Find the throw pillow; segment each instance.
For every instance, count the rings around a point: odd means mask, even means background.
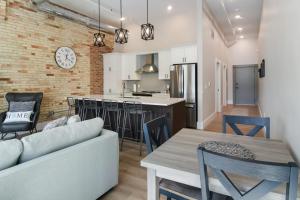
[[[19,158],[23,150],[23,147],[22,142],[16,139],[11,139],[13,140],[1,141],[0,144],[0,170],[2,170],[13,166],[16,165]]]
[[[8,112],[6,113],[6,117],[3,123],[4,124],[12,123],[23,122],[29,122],[27,123],[31,122],[31,118],[30,120],[31,114],[34,112],[30,111],[25,111],[27,112]]]
[[[81,119],[79,115],[73,115],[75,116],[71,116],[68,120],[67,122],[68,126],[70,124],[76,123],[81,121]]]
[[[43,129],[44,130],[42,131],[51,129],[53,128],[62,126],[66,125],[67,121],[67,117],[62,117],[60,118],[59,118],[55,120],[48,123]]]
[[[36,103],[35,101],[19,102],[12,102],[14,101],[10,102],[9,107],[9,111],[12,112],[18,112],[33,111],[34,109],[35,103]]]

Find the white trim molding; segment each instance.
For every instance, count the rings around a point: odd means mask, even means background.
[[[217,114],[215,111],[214,113],[213,113],[204,120],[203,125],[204,128],[208,126],[215,118]]]

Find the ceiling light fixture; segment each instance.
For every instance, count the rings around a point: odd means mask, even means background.
[[[115,30],[115,42],[119,44],[124,44],[128,42],[128,31],[127,29],[123,29],[123,23],[122,21],[124,20],[121,20],[121,26],[120,28]],[[120,0],[120,12],[121,18],[119,19],[123,19],[122,6],[122,0]]]
[[[121,21],[125,21],[125,17],[121,17],[120,20]]]
[[[153,40],[154,38],[154,26],[148,22],[148,0],[147,1],[147,22],[146,24],[142,24],[141,27],[141,37],[142,39],[147,41],[149,40]]]
[[[239,15],[235,15],[235,19],[241,19],[243,18]]]
[[[173,8],[170,4],[167,8],[168,11],[171,11]]]
[[[238,27],[237,30],[239,31],[243,31],[243,28],[242,27]]]
[[[244,39],[244,36],[242,35],[238,38],[243,39]]]
[[[105,34],[104,34],[100,32],[101,18],[101,13],[100,0],[98,0],[99,16],[98,21],[99,19],[99,24],[98,28],[99,32],[94,34],[94,46],[101,47],[102,47],[106,46],[104,42],[105,38]]]

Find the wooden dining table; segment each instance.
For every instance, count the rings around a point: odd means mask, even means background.
[[[159,182],[161,178],[174,181],[199,188],[201,188],[200,177],[199,164],[197,156],[197,149],[200,143],[210,141],[216,141],[229,142],[239,144],[248,149],[255,154],[255,160],[283,163],[296,162],[291,154],[287,145],[281,141],[259,138],[212,132],[190,129],[182,129],[166,142],[146,157],[141,162],[141,166],[147,168],[147,200],[159,200]],[[247,191],[260,181],[252,179],[246,176],[231,175],[230,177],[241,191]],[[226,195],[230,195],[216,177],[214,177],[208,170],[209,180],[209,185],[210,191]],[[264,200],[285,200],[285,183],[263,197]],[[299,185],[298,186],[298,200],[300,200]]]

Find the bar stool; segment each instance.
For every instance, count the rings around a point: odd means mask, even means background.
[[[105,127],[109,127],[112,130],[116,130],[114,131],[119,132],[120,126],[120,120],[122,112],[122,110],[120,107],[118,102],[108,99],[103,99],[102,102],[103,113],[102,117],[104,121],[104,125]],[[113,118],[113,123],[111,120],[111,115]],[[107,123],[108,121],[108,125]]]
[[[97,117],[101,117],[101,112],[102,108],[101,104],[99,105],[96,99],[84,98],[81,105],[82,107],[82,121],[85,120]]]
[[[143,130],[143,124],[145,123],[147,115],[149,115],[150,120],[152,118],[152,114],[151,111],[145,110],[144,110],[141,102],[133,101],[125,101],[123,104],[123,110],[124,114],[122,127],[121,146],[120,148],[122,152],[122,150],[124,139],[132,140],[140,143],[139,147],[140,157],[142,154],[142,144],[144,139]],[[128,130],[132,133],[132,138],[125,137],[125,133],[127,129]],[[129,127],[126,127],[126,126],[128,122]],[[132,129],[132,124],[133,126],[134,129]],[[135,134],[137,134],[136,138]],[[132,122],[133,119],[133,124]]]
[[[72,97],[67,97],[68,109],[67,118],[69,118],[75,110],[76,106],[75,103],[75,99]]]

